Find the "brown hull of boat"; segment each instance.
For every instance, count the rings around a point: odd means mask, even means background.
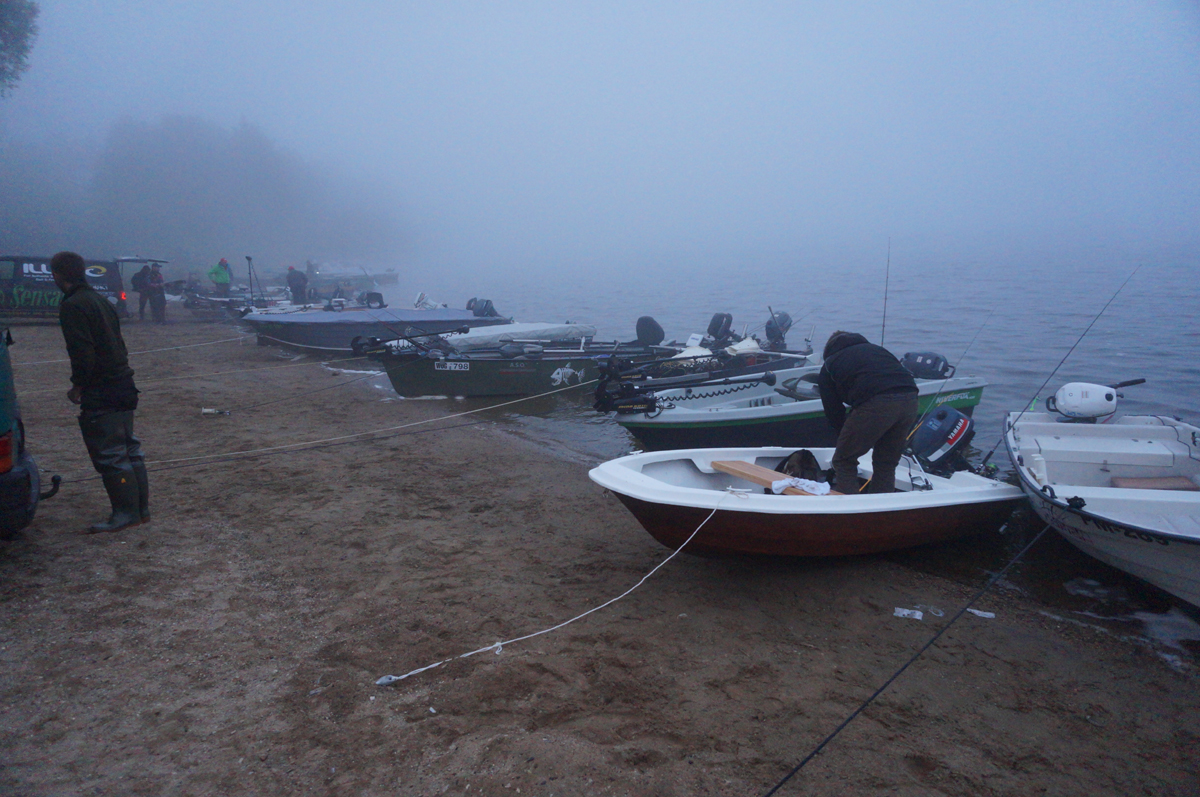
[[[869,554],[946,541],[998,528],[1009,516],[1021,499],[964,505],[850,514],[772,514],[718,510],[685,550],[697,554],[752,554],[813,557]],[[655,540],[672,549],[680,547],[710,513],[711,509],[654,503],[616,494]],[[812,500],[838,500],[833,497]]]

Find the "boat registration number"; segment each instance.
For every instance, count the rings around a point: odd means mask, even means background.
[[[434,364],[435,370],[446,371],[468,371],[470,366],[469,362],[449,362],[439,361]]]

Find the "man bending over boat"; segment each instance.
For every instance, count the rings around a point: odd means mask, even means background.
[[[872,493],[895,492],[895,471],[918,415],[918,389],[912,376],[890,352],[856,333],[837,331],[828,338],[823,355],[824,361],[817,380],[826,417],[839,434],[832,462],[836,475],[836,488],[843,493],[860,492],[857,468],[859,458],[872,448],[873,476],[863,492]]]

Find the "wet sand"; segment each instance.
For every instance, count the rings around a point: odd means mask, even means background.
[[[625,591],[667,555],[614,499],[588,481],[586,465],[558,458],[492,421],[469,417],[411,426],[388,438],[231,460],[229,454],[433,419],[459,409],[457,402],[392,401],[369,380],[334,388],[352,377],[248,339],[132,356],[143,394],[136,425],[152,463],[153,521],[116,535],[85,536],[79,529],[106,514],[107,502],[86,457],[66,394],[67,363],[18,366],[17,385],[31,448],[45,472],[69,480],[22,535],[0,547],[0,698],[3,714],[0,791],[15,794],[315,794],[752,795],[763,794],[901,666],[981,584],[926,574],[900,556],[806,561],[746,561],[678,556],[631,596],[564,629],[379,687],[374,681],[564,621]],[[1200,793],[1200,694],[1190,657],[1171,665],[1169,652],[1052,614],[1030,597],[998,590],[976,605],[996,618],[966,616],[779,793],[783,794],[1010,795],[1183,795]],[[179,320],[164,327],[129,322],[125,336],[133,352],[235,337],[236,327]],[[57,327],[14,327],[14,363],[65,358]],[[921,621],[893,616],[894,608],[938,607]],[[234,410],[230,416],[203,417],[202,406]],[[218,461],[169,461],[212,454]]]

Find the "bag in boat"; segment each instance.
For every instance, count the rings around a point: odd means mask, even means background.
[[[902,357],[901,364],[914,378],[927,379],[944,379],[954,376],[955,367],[949,364],[943,356],[930,352],[908,352]]]
[[[828,469],[822,469],[814,454],[809,449],[801,449],[794,452],[776,466],[775,471],[787,476],[822,483],[832,484],[834,472],[832,468]],[[771,488],[764,488],[765,493],[771,493]]]

